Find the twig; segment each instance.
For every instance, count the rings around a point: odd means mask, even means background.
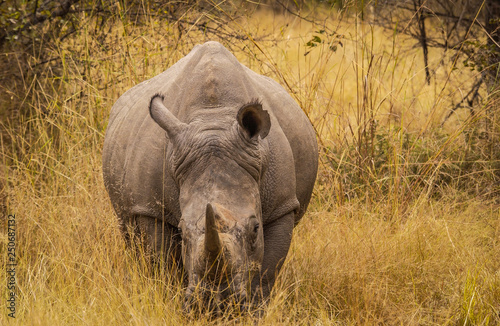
[[[443,127],[445,123],[454,113],[468,97],[472,94],[473,94],[472,98],[468,101],[469,106],[471,106],[476,97],[478,96],[480,87],[484,80],[482,76],[474,85],[466,95],[461,99],[461,101],[456,104],[454,108],[450,110],[450,111],[444,119],[442,123],[441,122],[441,127]]]
[[[281,2],[283,1],[277,0],[278,3],[287,11],[291,14],[303,20],[314,24],[315,22],[315,21],[308,19],[290,10],[286,5]]]

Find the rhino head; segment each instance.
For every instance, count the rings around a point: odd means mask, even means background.
[[[160,127],[164,129],[169,140],[166,156],[166,164],[168,172],[176,183],[179,190],[179,203],[182,215],[178,225],[182,235],[182,258],[184,267],[188,277],[188,285],[185,296],[185,309],[191,310],[196,302],[206,306],[207,299],[217,309],[222,303],[234,302],[245,305],[249,302],[250,286],[253,277],[261,269],[264,252],[264,245],[261,204],[259,187],[265,158],[262,149],[262,141],[268,134],[270,127],[270,116],[257,101],[241,106],[236,114],[223,114],[225,108],[213,109],[203,109],[199,115],[189,117],[190,123],[186,124],[177,119],[164,104],[164,97],[157,95],[150,100],[150,115]]]

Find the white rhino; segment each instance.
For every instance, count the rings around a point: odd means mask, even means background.
[[[184,307],[189,310],[196,298],[205,298],[209,291],[217,293],[213,302],[221,303],[232,297],[238,303],[266,299],[289,249],[293,228],[304,214],[309,203],[317,172],[318,152],[314,129],[300,107],[278,83],[245,67],[225,48],[217,42],[209,42],[194,47],[190,53],[164,72],[133,87],[120,97],[112,108],[104,142],[103,157],[104,182],[126,238],[130,239],[129,231],[140,234],[153,253],[169,262],[173,259],[183,266],[188,281]]]

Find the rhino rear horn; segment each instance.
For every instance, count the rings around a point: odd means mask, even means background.
[[[150,115],[155,122],[163,129],[167,132],[169,139],[173,139],[177,135],[185,128],[186,124],[177,119],[165,106],[163,103],[164,99],[163,95],[155,94],[151,99],[149,109]]]
[[[270,117],[267,111],[262,108],[262,105],[259,101],[255,100],[250,103],[243,106],[239,109],[237,116],[237,120],[240,126],[247,134],[251,138],[255,138],[259,135],[263,140],[268,134],[271,126]]]
[[[205,248],[208,253],[213,256],[217,256],[221,250],[221,245],[219,236],[218,231],[215,224],[215,213],[211,204],[208,202],[206,209],[206,215],[205,238]]]

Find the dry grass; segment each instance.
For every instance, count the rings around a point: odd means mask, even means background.
[[[500,324],[500,210],[496,198],[472,196],[468,188],[493,187],[485,193],[495,194],[494,171],[487,161],[473,172],[445,177],[468,160],[455,150],[471,145],[463,133],[473,127],[487,107],[478,108],[479,116],[472,120],[458,113],[442,128],[438,128],[452,102],[456,101],[472,72],[452,70],[445,57],[432,85],[425,85],[420,56],[404,37],[372,27],[351,16],[335,13],[322,25],[308,23],[296,17],[264,11],[229,23],[237,34],[251,33],[254,40],[220,39],[244,64],[285,84],[310,117],[318,133],[322,148],[320,173],[309,212],[295,230],[292,246],[267,311],[258,324],[421,325],[493,325]],[[3,304],[0,309],[0,324],[24,325],[121,324],[144,325],[212,324],[229,323],[254,325],[255,321],[243,315],[237,320],[200,318],[193,321],[181,313],[182,287],[165,271],[152,270],[126,249],[102,182],[101,151],[108,113],[115,100],[128,88],[163,71],[191,50],[192,45],[208,39],[194,29],[179,36],[175,28],[150,16],[144,25],[135,25],[123,19],[109,27],[105,42],[99,42],[90,27],[47,50],[61,61],[39,64],[39,58],[33,56],[21,86],[2,88],[18,109],[2,125],[1,152],[7,206],[1,217],[0,248],[3,253],[8,239],[3,222],[9,212],[17,215],[17,309],[15,321],[9,318]],[[316,35],[325,41],[312,48],[305,45]],[[0,297],[7,298],[6,286],[0,286]],[[6,280],[6,269],[0,269],[0,279]],[[5,266],[6,255],[0,255],[0,265]],[[459,187],[463,178],[469,187]]]

